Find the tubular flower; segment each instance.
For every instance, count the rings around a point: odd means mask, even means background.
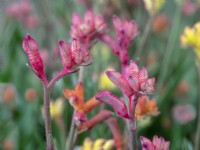
[[[91,60],[91,55],[89,51],[86,51],[80,48],[80,44],[78,40],[74,38],[73,39],[71,45],[71,47],[69,44],[62,40],[59,40],[58,45],[58,49],[59,49],[62,60],[62,64],[64,68],[70,69],[76,66],[81,65],[85,66],[90,65],[92,61]]]
[[[39,49],[38,46],[37,42],[28,34],[27,34],[24,39],[22,43],[22,47],[26,53],[28,57],[30,64],[30,66],[32,70],[40,79],[44,81],[45,79],[46,81],[46,76],[44,72],[44,69],[43,62],[38,50]]]
[[[154,99],[150,100],[148,96],[141,96],[140,98],[139,96],[138,102],[136,106],[136,110],[135,112],[138,120],[139,119],[142,117],[149,116],[155,116],[159,114],[158,109],[156,105],[156,100]]]
[[[165,2],[165,0],[143,0],[145,5],[146,10],[147,10],[150,15],[156,15],[160,9],[161,9]]]
[[[123,20],[117,17],[118,16],[113,16],[113,23],[116,33],[116,37],[117,38],[113,39],[108,35],[103,35],[101,38],[102,41],[104,42],[111,48],[112,52],[120,58],[121,62],[123,65],[127,65],[128,61],[129,55],[127,50],[130,44],[131,40],[133,40],[138,34],[138,26],[136,22],[134,20],[128,21],[124,19]]]
[[[156,134],[153,138],[153,139],[152,143],[148,138],[141,136],[140,138],[142,145],[142,150],[169,150],[170,144],[170,142],[164,140],[164,138],[162,137],[159,138]]]
[[[98,101],[93,97],[85,102],[84,101],[84,88],[82,82],[78,82],[80,83],[76,83],[78,84],[76,85],[74,90],[65,89],[63,90],[64,96],[68,99],[70,103],[76,111],[77,111],[81,113],[87,113],[94,109],[96,107],[102,103]]]
[[[78,130],[81,132],[82,131],[89,130],[95,126],[96,125],[102,122],[103,122],[112,116],[114,114],[110,111],[106,110],[101,110],[100,112],[93,117],[88,120],[87,121],[83,123],[78,126]]]
[[[103,17],[99,15],[95,16],[93,12],[91,11],[87,11],[85,14],[84,19],[83,19],[78,15],[80,14],[74,13],[73,16],[71,26],[71,32],[70,30],[71,37],[74,37],[78,39],[84,46],[85,44],[85,48],[89,48],[90,46],[89,44],[92,42],[101,35],[104,31],[106,27],[106,24]]]
[[[112,133],[114,141],[114,144],[117,150],[122,150],[123,148],[123,137],[119,126],[116,118],[112,117],[108,119],[107,118],[106,122],[108,125]]]
[[[93,142],[90,138],[86,138],[84,141],[83,145],[80,150],[102,150],[100,149],[105,150],[113,150],[114,148],[114,141],[112,139],[108,140],[104,139],[98,139]]]
[[[154,85],[155,83],[155,78],[148,78],[148,74],[147,70],[143,67],[140,71],[137,65],[134,61],[131,61],[129,66],[125,66],[123,74],[121,74],[115,71],[107,71],[106,73],[109,78],[116,86],[120,88],[123,93],[129,98],[129,107],[133,113],[129,114],[126,106],[124,102],[118,98],[114,96],[111,92],[105,91],[101,92],[96,95],[96,99],[105,103],[109,105],[114,108],[118,115],[125,118],[130,118],[135,112],[135,108],[131,105],[136,105],[135,99],[137,101],[137,97],[141,95],[147,95],[152,93],[155,89]]]

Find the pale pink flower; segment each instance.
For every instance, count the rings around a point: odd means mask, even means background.
[[[7,16],[11,17],[21,22],[26,26],[29,27],[33,27],[37,25],[39,20],[38,19],[38,18],[34,13],[32,8],[32,4],[27,0],[22,0],[18,2],[13,2],[8,5],[6,9],[6,12]]]
[[[142,146],[142,150],[169,150],[170,142],[166,141],[164,141],[166,140],[162,137],[159,138],[156,134],[153,138],[153,139],[152,143],[148,138],[141,136],[140,138]]]
[[[84,19],[83,19],[78,15],[80,14],[74,13],[73,16],[71,26],[71,28],[70,33],[72,38],[76,38],[84,45],[86,49],[90,48],[91,44],[103,33],[106,27],[106,24],[103,17],[99,15],[95,16],[93,12],[91,11],[87,11],[84,16]]]
[[[182,124],[185,124],[195,119],[196,115],[196,114],[195,110],[193,106],[189,104],[186,104],[182,105],[177,105],[173,108],[172,113],[173,111],[173,116],[176,120],[177,121]]]
[[[194,14],[196,12],[197,8],[197,4],[193,2],[190,0],[185,0],[183,4],[182,11],[184,14],[189,16]]]

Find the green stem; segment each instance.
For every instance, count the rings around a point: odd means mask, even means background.
[[[73,148],[73,143],[75,142],[73,142],[76,129],[74,128],[76,128],[74,118],[76,112],[74,109],[74,111],[71,124],[70,128],[69,137],[67,138],[66,145],[66,150],[72,150]]]
[[[135,56],[136,60],[139,60],[141,55],[143,51],[147,40],[150,33],[151,29],[155,16],[151,15],[148,20],[147,22],[147,26],[146,24],[144,32],[142,36],[141,42],[138,47],[137,51],[135,52]]]
[[[170,61],[173,53],[174,47],[175,43],[176,45],[177,39],[178,33],[177,33],[178,31],[181,19],[181,10],[182,6],[178,6],[178,10],[177,8],[173,21],[173,25],[172,28],[170,32],[169,39],[165,52],[165,53],[161,66],[160,75],[158,79],[158,83],[157,90],[158,88],[158,92],[159,94],[161,89],[162,91],[162,87],[164,83],[165,79],[166,78],[168,69],[170,69],[169,64],[170,66]]]
[[[198,119],[196,132],[195,139],[195,144],[194,148],[195,150],[199,150],[200,146],[200,115],[198,115]],[[199,91],[200,89],[200,65],[198,61],[196,59],[196,65],[198,73]],[[198,111],[200,114],[200,100],[198,102]],[[200,94],[199,97],[200,98]]]

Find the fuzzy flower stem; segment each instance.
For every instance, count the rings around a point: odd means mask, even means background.
[[[57,73],[49,83],[48,85],[48,89],[52,89],[56,82],[69,73],[66,69],[63,69],[63,70]]]
[[[133,119],[129,120],[129,132],[130,130],[129,135],[129,149],[132,150],[138,150],[137,135],[137,119],[135,115],[135,110],[137,102],[138,97],[136,96],[135,95],[134,99],[130,101],[129,99],[130,103],[132,101],[133,103],[134,104],[129,104],[130,108],[129,106],[129,114],[132,118]],[[132,107],[134,108],[131,108]],[[134,115],[131,115],[132,114]]]
[[[196,132],[195,139],[195,144],[194,148],[195,150],[199,150],[200,146],[200,115],[198,115],[198,119]],[[198,73],[199,91],[200,89],[200,65],[197,59],[196,60],[196,65]],[[199,99],[198,106],[198,110],[200,113],[200,101]],[[200,99],[200,94],[199,97]]]
[[[148,20],[147,22],[147,26],[146,24],[144,32],[142,36],[141,42],[138,47],[137,51],[135,52],[135,56],[136,60],[140,59],[140,55],[141,55],[144,49],[146,42],[151,30],[152,25],[154,21],[155,17],[154,15],[151,15]]]
[[[47,85],[44,81],[43,85],[44,95],[44,116],[45,124],[46,140],[46,150],[54,150],[53,142],[52,133],[51,121],[50,110],[50,91],[47,87]]]

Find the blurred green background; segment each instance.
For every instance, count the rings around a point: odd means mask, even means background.
[[[103,14],[108,25],[107,30],[109,34],[114,35],[114,31],[112,23],[112,16],[115,14],[121,18],[132,19],[138,23],[140,34],[132,43],[129,52],[131,59],[137,59],[134,55],[135,51],[142,40],[149,17],[143,5],[142,1],[120,0],[89,0],[84,3],[84,1],[64,0],[38,0],[30,1],[32,9],[32,13],[37,17],[37,21],[36,25],[29,25],[18,19],[8,16],[7,9],[12,0],[1,0],[0,3],[0,149],[6,149],[6,146],[10,144],[14,150],[30,150],[35,149],[40,150],[45,149],[45,136],[44,123],[41,109],[43,104],[42,96],[43,96],[42,86],[39,80],[26,66],[28,60],[21,46],[23,38],[27,33],[31,34],[37,41],[40,47],[40,51],[46,59],[45,64],[45,70],[49,79],[62,69],[61,60],[55,49],[59,39],[70,41],[69,34],[72,15],[75,11],[83,16],[85,10],[91,9],[97,14]],[[151,97],[156,98],[158,108],[160,112],[159,116],[140,121],[139,128],[138,137],[142,135],[152,139],[153,135],[161,136],[170,141],[172,150],[189,150],[194,148],[195,138],[197,123],[199,99],[199,81],[194,56],[192,49],[182,49],[179,38],[186,24],[190,26],[199,21],[200,15],[199,5],[197,1],[192,1],[196,7],[195,13],[191,14],[184,14],[182,7],[177,5],[174,0],[167,0],[159,13],[166,16],[169,24],[161,31],[156,32],[151,28],[144,46],[144,50],[139,60],[137,60],[140,67],[145,66],[150,73],[150,77],[155,77],[157,89],[155,93]],[[120,71],[120,63],[118,59],[103,42],[99,42],[92,47],[92,52],[94,63],[86,68],[84,77],[85,101],[103,89],[99,89],[99,75],[103,72],[110,66]],[[175,106],[182,104],[189,104],[193,106],[197,116],[192,120],[183,124],[177,121],[173,115],[172,110]],[[77,140],[77,145],[82,145],[83,141],[87,136],[93,139],[102,138],[112,138],[112,135],[107,125],[101,123],[90,131],[82,133]],[[65,77],[56,84],[51,95],[53,100],[63,96],[62,90],[65,88],[72,89],[77,81],[77,73]],[[54,119],[52,119],[53,135],[58,149],[64,149],[63,133]],[[70,124],[73,110],[66,99],[62,116],[66,130],[69,131]],[[26,93],[30,88],[35,90],[36,94],[36,99],[27,100]],[[101,106],[88,114],[89,118],[103,108],[113,110],[107,106]],[[123,120],[119,119],[121,130],[125,129],[124,128]],[[119,96],[121,94],[119,89],[114,89],[113,92]]]

